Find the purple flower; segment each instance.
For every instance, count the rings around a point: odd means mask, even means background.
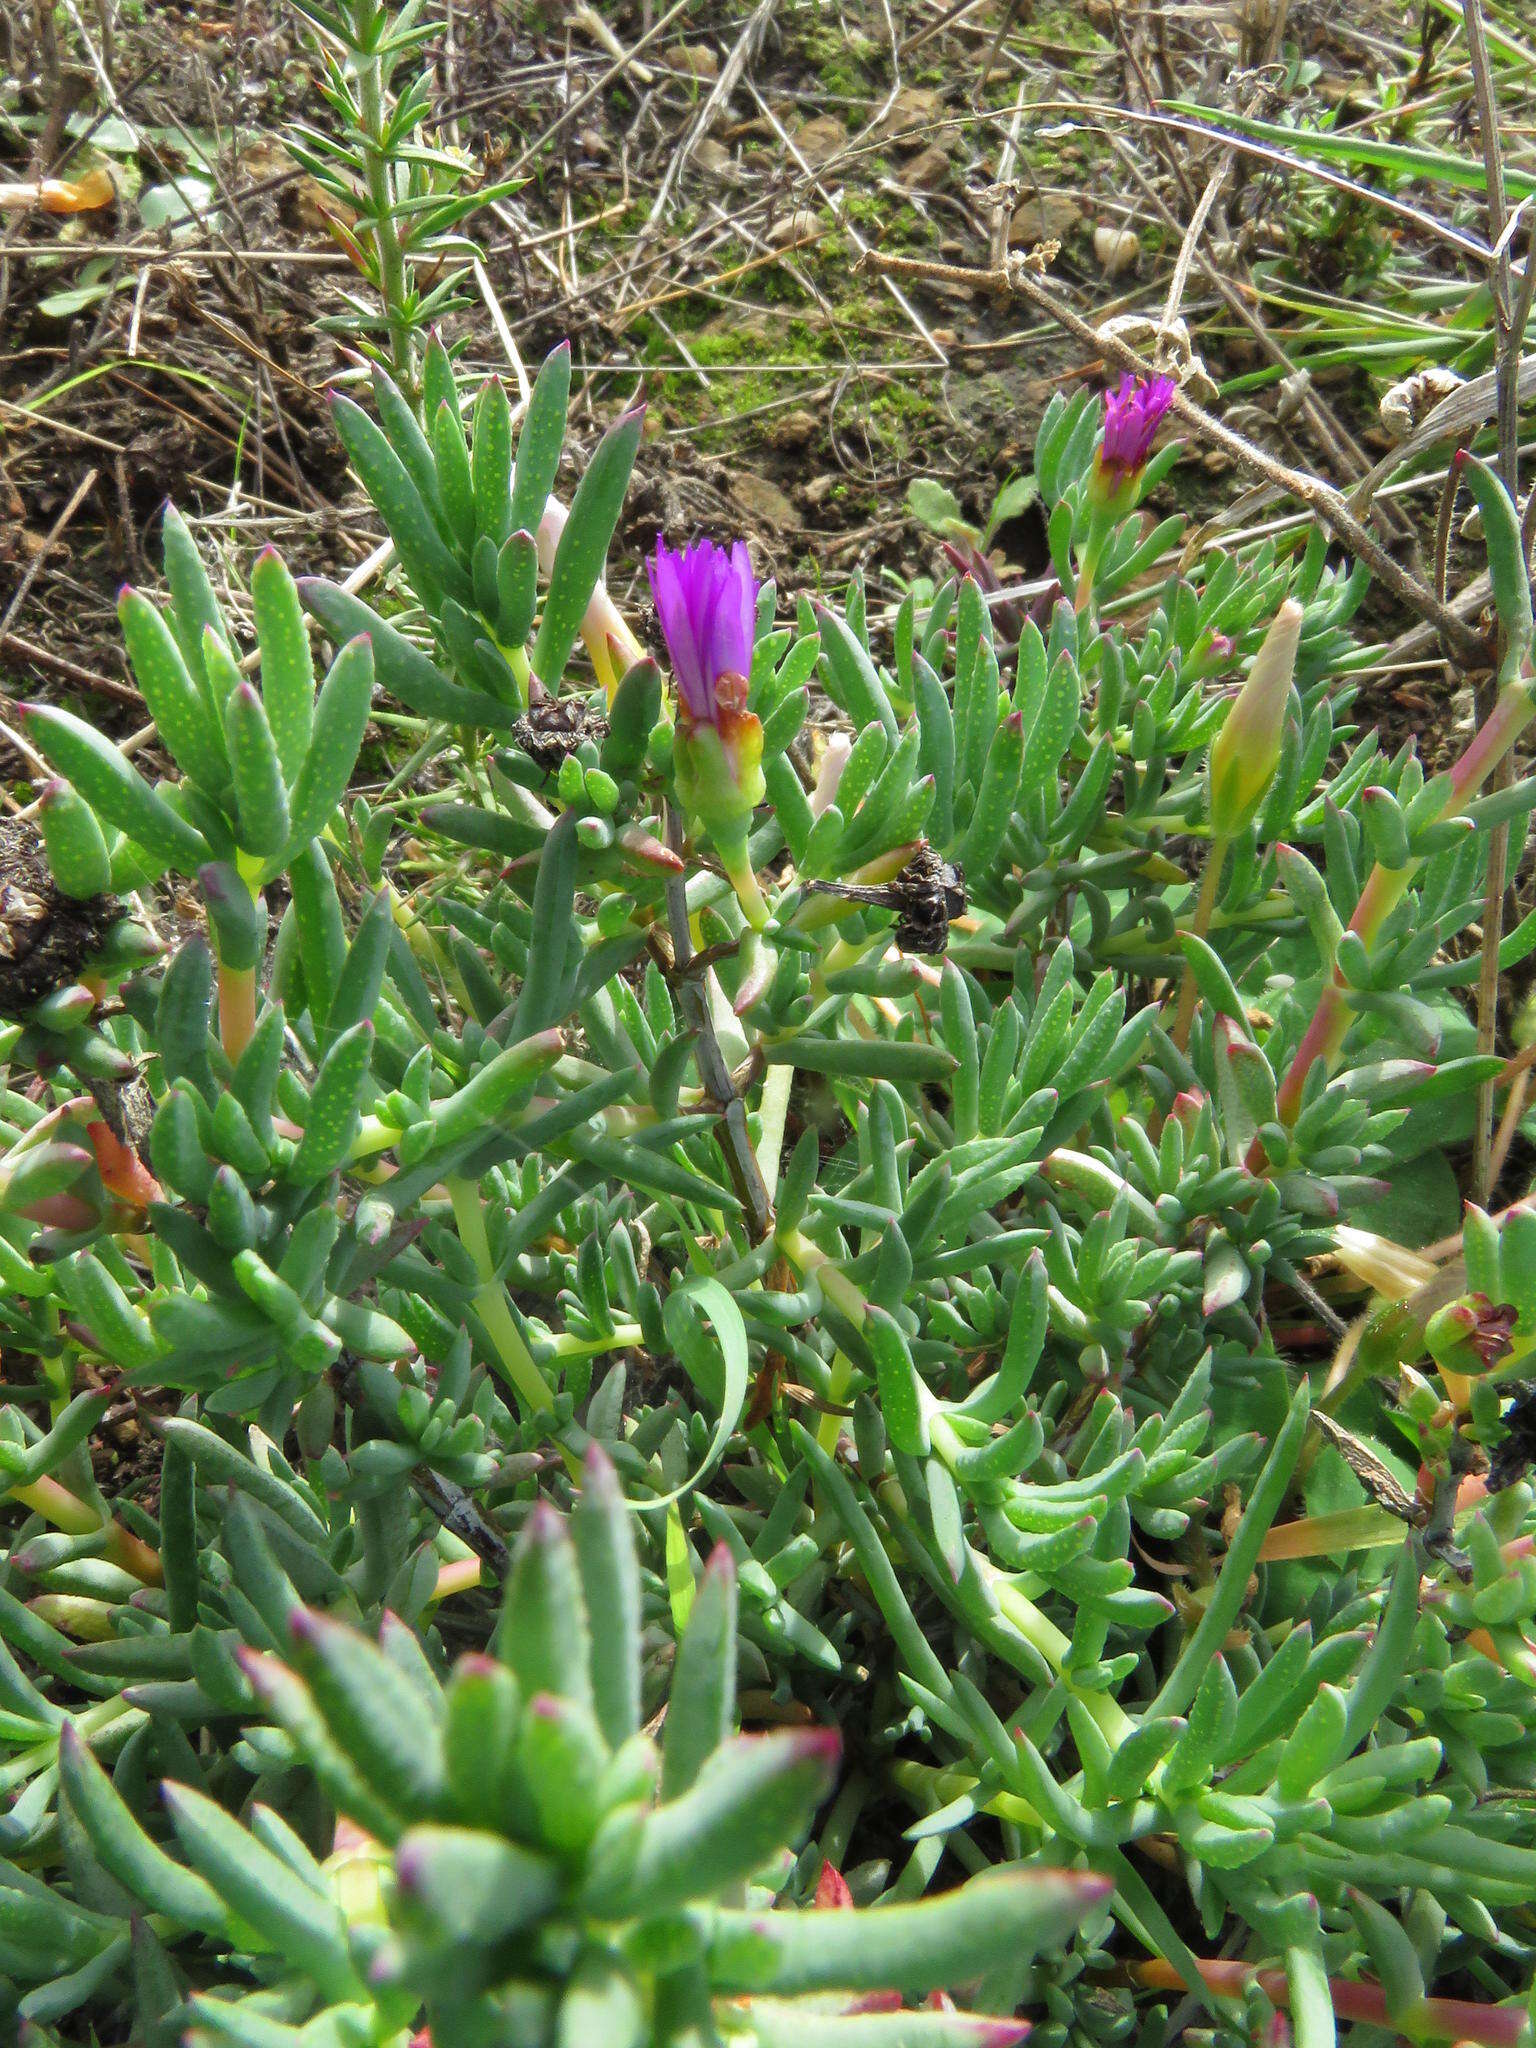
[[[735,541],[729,550],[708,539],[697,540],[680,553],[671,549],[658,537],[653,557],[646,566],[684,710],[693,722],[716,724],[721,708],[745,709],[745,682],[751,663],[758,586],[745,542]],[[720,686],[724,678],[737,678],[738,687],[722,694]]]
[[[1103,393],[1104,426],[1100,465],[1120,481],[1140,470],[1146,462],[1157,427],[1170,406],[1176,389],[1173,380],[1163,375],[1146,381],[1126,374],[1115,391]]]

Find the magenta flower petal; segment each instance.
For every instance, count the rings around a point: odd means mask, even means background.
[[[1127,374],[1113,393],[1104,393],[1104,428],[1100,461],[1104,469],[1123,478],[1140,470],[1146,462],[1157,428],[1174,398],[1174,380],[1161,376],[1146,381]]]
[[[729,557],[729,588],[732,594],[730,603],[723,602],[716,623],[721,651],[727,670],[745,676],[750,672],[759,586],[752,570],[750,556],[745,542],[738,540],[732,544]]]
[[[746,677],[750,668],[758,587],[745,543],[737,540],[729,551],[708,539],[699,539],[681,552],[668,548],[658,536],[654,555],[646,566],[683,706],[695,723],[717,723],[719,683],[725,676]]]

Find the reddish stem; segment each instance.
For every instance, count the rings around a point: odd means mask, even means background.
[[[1340,2019],[1412,2032],[1412,2039],[1421,2040],[1427,2037],[1484,2044],[1484,2048],[1512,2048],[1523,2039],[1527,2023],[1524,2011],[1517,2007],[1496,2007],[1468,2001],[1428,1997],[1400,2016],[1402,2025],[1389,2014],[1384,1989],[1373,1981],[1328,1978],[1334,2011]],[[1277,2008],[1289,2010],[1289,1984],[1284,1970],[1262,1969],[1237,1960],[1201,1959],[1197,1965],[1206,1988],[1225,1996],[1240,1996],[1248,1983],[1256,1981]],[[1159,1958],[1131,1966],[1137,1982],[1159,1990],[1188,1990],[1187,1983],[1171,1963]]]
[[[11,1487],[3,1497],[18,1500],[61,1530],[72,1535],[95,1534],[102,1528],[100,1515],[51,1476],[44,1476],[34,1481]],[[149,1586],[163,1584],[162,1559],[148,1544],[115,1521],[108,1523],[105,1556]]]
[[[253,1036],[256,1023],[256,978],[254,968],[236,969],[219,965],[218,984],[221,1044],[231,1062],[237,1062]]]

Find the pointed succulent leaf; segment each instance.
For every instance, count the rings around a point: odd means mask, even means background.
[[[179,1923],[222,1938],[229,1932],[230,1912],[207,1879],[177,1863],[150,1839],[70,1721],[60,1731],[58,1756],[61,1790],[105,1869],[142,1905]]]
[[[594,1847],[582,1896],[585,1908],[600,1917],[625,1917],[640,1911],[665,1912],[711,1896],[754,1875],[775,1851],[795,1841],[831,1785],[841,1744],[832,1730],[806,1730],[734,1738],[709,1756],[688,1791],[645,1814],[632,1847],[612,1859],[604,1854],[608,1823]],[[629,1826],[621,1812],[611,1841],[619,1842]]]
[[[441,496],[431,447],[408,400],[388,372],[376,362],[370,371],[373,395],[381,426],[391,448],[403,464],[426,506],[436,515],[441,511]],[[451,364],[447,366],[441,344],[434,340],[421,382],[425,417],[431,419],[446,396],[451,401],[456,394]]]
[[[592,1690],[597,1717],[608,1744],[616,1750],[638,1730],[640,1720],[641,1584],[632,1523],[612,1461],[595,1442],[586,1453],[582,1487],[571,1521],[591,1639]]]
[[[332,419],[362,482],[394,541],[397,554],[419,597],[430,606],[448,594],[463,604],[470,596],[468,577],[451,555],[414,481],[376,423],[349,399],[332,394]]]
[[[538,559],[537,544],[531,532],[520,528],[508,536],[497,554],[495,568],[495,608],[488,615],[494,623],[498,640],[507,648],[522,647],[531,629],[536,608]]]
[[[365,634],[372,646],[378,684],[416,715],[452,723],[505,729],[514,714],[506,704],[481,692],[470,690],[447,678],[426,653],[356,596],[324,578],[300,578],[296,586],[303,606],[338,645]]]
[[[172,599],[170,623],[188,670],[201,685],[207,686],[203,652],[205,631],[211,630],[227,647],[231,638],[200,553],[187,526],[175,507],[167,500],[162,514],[162,541],[165,572]],[[209,690],[207,702],[210,710],[217,716],[220,702]]]
[[[334,1900],[307,1882],[288,1863],[210,1799],[188,1786],[167,1781],[162,1791],[174,1828],[191,1862],[238,1918],[256,1931],[263,1945],[305,1971],[329,1999],[355,1997],[361,1988],[348,1951],[344,1921]]]
[[[190,875],[211,856],[207,840],[162,798],[127,760],[116,744],[70,713],[51,706],[20,705],[17,711],[28,736],[52,765],[104,819],[156,861]]]
[[[699,1586],[679,1646],[663,1734],[662,1798],[674,1799],[693,1785],[706,1761],[727,1737],[734,1724],[737,1647],[737,1573],[731,1550],[722,1543],[711,1555]]]
[[[496,1659],[471,1653],[460,1659],[446,1689],[445,1758],[450,1792],[458,1818],[466,1822],[493,1820],[508,1827],[508,1800],[515,1791],[513,1753],[519,1714],[519,1690],[510,1670]]]
[[[390,890],[381,888],[370,902],[353,934],[325,1023],[327,1043],[364,1021],[371,1020],[377,1007],[394,929],[393,909]]]
[[[258,558],[251,575],[251,598],[261,659],[262,699],[286,783],[293,784],[308,750],[314,711],[315,679],[314,666],[297,585],[276,550],[268,547]]]
[[[574,646],[589,603],[602,578],[603,568],[639,445],[644,414],[637,409],[624,415],[606,432],[576,488],[568,518],[558,542],[546,592],[543,616],[530,660],[533,673],[550,689],[556,688]]]
[[[1112,1882],[1094,1874],[1042,1868],[1022,1868],[988,1874],[925,1902],[871,1907],[863,1911],[754,1914],[718,1910],[710,1919],[709,1973],[719,1988],[739,1992],[765,1991],[786,1995],[824,1991],[900,1989],[912,1996],[971,1982],[1002,1963],[1060,1949],[1086,1916],[1110,1896]]]
[[[350,783],[370,713],[375,679],[371,643],[365,635],[347,642],[338,654],[317,698],[311,739],[291,792],[291,845],[304,845],[325,828]]]
[[[1519,516],[1502,479],[1480,459],[1467,455],[1459,457],[1464,477],[1480,511],[1494,600],[1500,626],[1501,680],[1512,681],[1527,663],[1533,637],[1533,606],[1530,570]]]
[[[228,772],[223,736],[210,708],[206,690],[191,674],[174,636],[157,608],[139,592],[126,587],[119,597],[118,613],[130,664],[160,736],[182,772],[211,792],[223,786]]]
[[[603,1816],[605,1779],[612,1755],[592,1712],[570,1700],[539,1693],[528,1701],[519,1726],[516,1756],[522,1782],[527,1786],[541,1843],[558,1856],[570,1858],[586,1850]]]
[[[300,1608],[289,1616],[288,1628],[297,1648],[297,1662],[339,1746],[376,1792],[403,1810],[425,1818],[434,1815],[444,1799],[447,1783],[441,1716],[432,1712],[415,1686],[361,1633],[310,1608]]]
[[[1349,1906],[1370,1961],[1385,1994],[1386,2018],[1393,2023],[1410,2027],[1425,2004],[1426,1990],[1422,1970],[1412,1939],[1400,1921],[1379,1902],[1359,1889],[1351,1887],[1348,1896]]]
[[[564,439],[571,373],[571,350],[567,341],[550,353],[538,373],[518,437],[514,486],[508,515],[511,531],[535,532],[555,483]]]
[[[475,525],[478,533],[498,549],[511,533],[512,450],[511,409],[505,388],[498,376],[486,381],[475,403],[472,422],[472,478]]]
[[[583,1595],[576,1549],[567,1526],[546,1502],[537,1502],[520,1536],[494,1642],[495,1652],[511,1669],[525,1698],[545,1692],[588,1708],[593,1704],[590,1625]]]
[[[367,1019],[350,1027],[334,1040],[324,1058],[310,1095],[304,1122],[304,1134],[288,1170],[288,1179],[299,1184],[323,1179],[343,1164],[357,1135],[363,1098],[369,1083],[375,1028]]]
[[[91,805],[68,783],[56,780],[47,784],[40,802],[38,818],[51,873],[61,892],[72,898],[83,901],[111,889],[111,864],[107,844]]]
[[[243,678],[231,691],[225,705],[225,735],[235,794],[241,846],[252,854],[266,856],[281,852],[291,840],[289,800],[278,750],[261,695]]]
[[[395,1854],[395,1880],[406,1927],[437,1946],[478,1948],[498,1942],[545,1917],[557,1903],[565,1881],[555,1862],[479,1829],[423,1825],[406,1833]]]
[[[468,448],[456,403],[439,404],[431,423],[432,443],[438,483],[451,534],[459,551],[466,556],[472,548],[475,537],[475,505]]]

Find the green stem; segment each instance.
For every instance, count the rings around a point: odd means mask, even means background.
[[[788,1108],[796,1069],[791,1062],[768,1067],[763,1081],[760,1107],[761,1131],[755,1157],[771,1204],[776,1192]]]
[[[1070,1639],[1017,1587],[1000,1574],[989,1571],[989,1581],[1002,1615],[1038,1652],[1072,1690],[1065,1666],[1071,1647]],[[1112,1748],[1124,1743],[1138,1726],[1107,1693],[1085,1689],[1077,1694]]]
[[[1224,838],[1215,837],[1209,845],[1191,929],[1193,936],[1203,940],[1210,926],[1229,843]],[[1181,986],[1179,1005],[1172,1037],[1176,1049],[1181,1053],[1185,1050],[1194,1018],[1197,996],[1197,986],[1192,962],[1186,960]]]
[[[569,1332],[557,1333],[552,1340],[552,1349],[557,1358],[578,1358],[594,1356],[609,1351],[637,1346],[643,1342],[643,1331],[637,1322],[616,1323],[612,1332],[605,1336],[592,1338],[581,1338]]]
[[[959,1766],[937,1767],[905,1759],[891,1766],[892,1781],[910,1797],[924,1814],[938,1811],[955,1799],[973,1793],[979,1781],[974,1774]],[[1048,1824],[1025,1799],[1011,1792],[1001,1791],[992,1795],[984,1804],[983,1810],[998,1817],[1040,1830],[1048,1830]]]
[[[71,1715],[76,1732],[92,1746],[110,1728],[129,1716],[133,1727],[148,1719],[141,1709],[132,1707],[120,1697],[111,1697]],[[7,1796],[28,1780],[57,1765],[58,1749],[56,1734],[50,1733],[45,1741],[13,1758],[0,1771],[0,1797]]]
[[[533,1414],[548,1412],[554,1407],[551,1391],[528,1349],[509,1306],[504,1285],[496,1278],[485,1227],[483,1208],[476,1185],[458,1176],[447,1183],[460,1239],[471,1256],[481,1280],[473,1303],[497,1353],[491,1362],[512,1388],[526,1412]]]
[[[395,219],[395,201],[383,139],[385,124],[382,64],[377,55],[360,58],[358,69],[359,102],[362,116],[365,180],[373,215],[373,232],[379,267],[380,289],[389,330],[392,364],[396,378],[406,392],[415,392],[414,330],[406,309],[406,262]]]
[[[370,1114],[361,1120],[358,1133],[348,1154],[347,1163],[350,1168],[382,1152],[393,1149],[401,1140],[403,1132],[398,1128]]]

